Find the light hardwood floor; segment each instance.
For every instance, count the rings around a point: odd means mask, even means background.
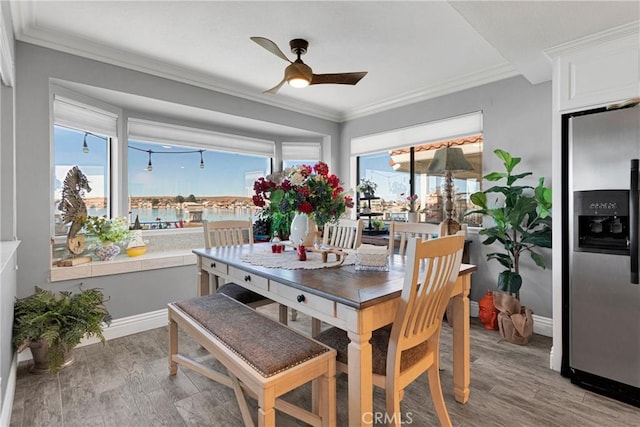
[[[98,344],[76,349],[76,363],[56,375],[30,375],[26,365],[20,365],[10,427],[52,426],[238,426],[242,423],[232,390],[180,367],[177,377],[169,377],[167,366],[167,328],[153,330],[109,341],[104,346]],[[520,347],[501,340],[497,331],[485,331],[476,319],[471,319],[471,393],[469,402],[463,406],[454,401],[451,365],[451,328],[445,323],[442,334],[441,375],[445,399],[454,426],[529,426],[596,427],[640,426],[640,409],[583,390],[548,368],[551,338],[535,336],[529,345]],[[405,425],[437,426],[425,377],[408,386],[401,406]],[[337,379],[337,403],[338,426],[347,426],[347,376],[339,375]],[[208,354],[185,335],[180,334],[180,347],[206,363],[215,363]],[[288,397],[299,404],[310,406],[310,390],[308,386],[292,392]],[[289,323],[297,329],[310,332],[310,319],[300,313],[297,321]],[[375,389],[374,410],[382,412],[385,408],[383,391]],[[292,426],[301,424],[285,415],[277,414],[277,426]],[[276,306],[272,304],[258,309],[276,318]],[[249,399],[252,412],[257,410],[255,402]]]

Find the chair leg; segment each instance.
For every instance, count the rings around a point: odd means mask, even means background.
[[[178,328],[177,324],[174,320],[170,319],[169,320],[169,372],[171,376],[177,375],[177,364],[173,360],[173,356],[178,353]]]
[[[400,397],[401,390],[395,390],[395,387],[391,387],[386,389],[386,415],[390,426],[400,427],[401,423],[402,415],[401,417],[400,407],[401,395]]]
[[[437,355],[439,352],[439,345],[436,345],[433,365],[427,370],[430,393],[432,398],[433,404],[441,426],[446,427],[451,427],[452,425],[446,406],[441,386],[439,368],[439,359]]]

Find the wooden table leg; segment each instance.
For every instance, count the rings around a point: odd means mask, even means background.
[[[470,391],[470,346],[469,341],[470,325],[469,320],[470,316],[469,307],[469,283],[463,284],[463,293],[456,295],[453,299],[453,378],[455,401],[462,403],[468,402]],[[470,281],[470,275],[459,276],[458,280]]]
[[[372,347],[369,341],[371,338],[371,332],[360,335],[352,331],[348,331],[348,336],[350,340],[348,347],[348,394],[349,426],[363,425],[370,425],[373,414],[373,392],[372,369]]]
[[[209,288],[210,290],[210,284],[209,286],[210,281],[209,274],[206,270],[202,269],[202,257],[198,257],[197,291],[197,296],[202,296],[210,294]]]

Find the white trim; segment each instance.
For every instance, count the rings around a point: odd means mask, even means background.
[[[533,314],[534,326],[534,333],[545,336],[549,337],[553,337],[553,322],[551,318],[544,317]],[[478,317],[479,311],[478,303],[475,301],[470,301],[470,317]]]
[[[342,114],[341,121],[348,121],[393,109],[425,101],[491,83],[520,75],[521,73],[514,69],[512,65],[506,63],[495,66],[482,70],[475,70],[474,72],[462,77],[442,82],[434,86],[411,92],[402,94],[373,104],[348,111]]]
[[[402,148],[414,145],[462,137],[482,133],[483,127],[483,117],[482,110],[466,114],[442,119],[407,127],[389,130],[384,132],[357,137],[351,140],[351,155],[355,156],[386,151],[398,148]]]
[[[4,427],[9,426],[12,412],[13,400],[14,400],[17,376],[18,355],[15,351],[9,371],[9,376],[7,380],[7,385],[5,394],[0,411],[0,426]]]
[[[166,326],[168,323],[168,317],[167,308],[113,320],[109,327],[104,328],[103,333],[106,340],[110,340]],[[18,354],[18,362],[28,361],[32,359],[30,350],[28,348]],[[99,339],[93,337],[89,339],[85,338],[81,342],[77,347],[81,347],[92,344],[99,343]]]
[[[629,36],[634,37],[638,36],[640,21],[635,21],[630,23],[609,29],[574,40],[543,50],[543,53],[551,60],[556,57],[562,56],[581,51],[586,48],[592,47],[597,45],[624,38]]]

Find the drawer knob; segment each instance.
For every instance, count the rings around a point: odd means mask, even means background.
[[[216,268],[216,263],[214,262],[211,263],[211,268]]]
[[[249,282],[251,281],[251,276],[249,275],[245,275],[244,277],[244,281]]]
[[[306,298],[305,297],[303,294],[301,294],[296,297],[297,301],[297,302],[301,303],[304,302]]]

